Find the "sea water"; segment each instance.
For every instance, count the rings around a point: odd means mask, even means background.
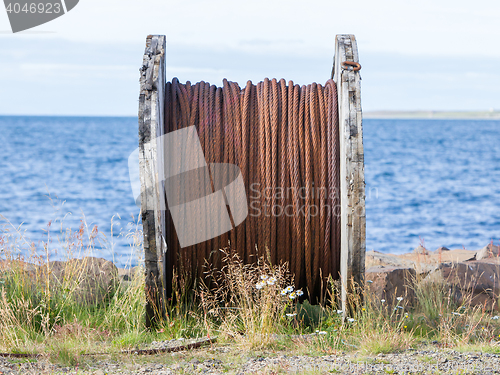
[[[478,249],[492,240],[497,242],[500,238],[500,154],[497,150],[500,143],[500,121],[482,120],[382,120],[367,119],[363,121],[365,158],[367,238],[367,250],[397,253],[409,251],[422,243],[432,250],[438,247]],[[135,204],[129,179],[128,158],[138,145],[138,123],[135,117],[38,117],[4,116],[0,118],[0,212],[9,222],[2,221],[3,230],[20,231],[24,237],[40,248],[47,242],[53,259],[65,256],[61,242],[67,227],[77,231],[83,222],[91,230],[97,225],[100,241],[96,241],[94,255],[113,260],[120,266],[137,261],[129,234],[140,228],[139,209]]]

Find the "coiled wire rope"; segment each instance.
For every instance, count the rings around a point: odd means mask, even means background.
[[[167,215],[167,280],[171,280],[173,268],[179,273],[187,272],[196,277],[204,277],[206,258],[213,267],[220,269],[223,265],[219,249],[229,247],[245,262],[255,262],[257,255],[269,254],[269,260],[274,264],[287,262],[291,273],[295,276],[295,287],[303,289],[312,303],[320,300],[328,274],[338,280],[340,263],[339,128],[336,83],[329,79],[324,86],[314,83],[302,86],[283,80],[267,79],[254,85],[250,80],[243,89],[237,83],[224,80],[222,88],[203,82],[181,84],[175,77],[166,87],[165,120],[165,134],[195,124],[207,163],[233,163],[240,168],[245,185],[249,209],[249,213],[245,221],[229,232],[208,241],[181,249],[175,235],[175,229],[171,218]],[[169,284],[167,293],[172,292]]]

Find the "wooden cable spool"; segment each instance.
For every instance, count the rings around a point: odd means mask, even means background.
[[[163,181],[158,171],[163,169],[167,161],[159,150],[163,147],[161,141],[154,141],[173,130],[166,121],[172,122],[169,105],[165,106],[171,91],[171,84],[165,81],[165,53],[166,45],[164,36],[148,36],[146,46],[140,80],[141,89],[139,103],[139,148],[142,214],[146,273],[146,291],[149,295],[146,308],[147,326],[152,325],[161,309],[162,289],[166,300],[170,291],[174,265],[172,258],[174,233],[164,191]],[[339,143],[340,227],[340,262],[328,270],[334,278],[340,277],[342,288],[341,297],[344,311],[347,311],[347,293],[352,289],[352,285],[362,286],[364,280],[365,236],[365,195],[361,105],[360,98],[360,68],[355,37],[351,35],[337,35],[336,42],[334,64],[331,78],[335,80],[338,98]],[[236,228],[233,234],[220,236],[226,240],[212,239],[203,245],[203,250],[195,251],[198,257],[206,257],[210,246],[221,246],[229,238],[236,238]],[[271,235],[266,243],[278,247],[272,249],[273,255],[277,262],[284,260],[284,245],[279,243],[271,230]],[[309,279],[318,276],[318,257],[314,257],[314,262],[308,261],[309,269],[306,275]],[[275,187],[281,175],[271,169],[270,178]],[[282,227],[282,221],[272,222],[274,232]],[[284,135],[273,130],[272,138],[278,140]],[[208,135],[200,133],[200,136],[208,146]],[[247,262],[251,260],[243,250],[241,258]],[[315,237],[323,239],[324,235],[316,230]],[[318,223],[318,228],[324,229],[324,223]],[[327,258],[336,254],[325,254]],[[163,284],[160,274],[165,276]],[[190,83],[187,90],[192,90]],[[328,158],[332,157],[329,149]],[[234,161],[235,156],[229,157]]]

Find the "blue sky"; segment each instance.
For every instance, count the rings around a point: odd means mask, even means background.
[[[458,0],[410,1],[404,0],[313,1],[241,0],[181,1],[166,0],[82,0],[69,14],[23,33],[11,34],[6,11],[0,11],[0,114],[39,115],[137,115],[139,73],[146,34],[167,34],[167,78],[177,77],[194,82],[201,80],[220,85],[223,78],[238,81],[242,85],[249,79],[256,82],[266,77],[291,79],[300,84],[327,81],[331,71],[335,34],[352,32],[357,37],[362,69],[362,104],[364,110],[500,110],[500,1],[485,0],[480,3]]]

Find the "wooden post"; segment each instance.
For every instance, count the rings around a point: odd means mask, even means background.
[[[342,308],[345,317],[349,308],[347,298],[348,292],[354,292],[353,287],[363,287],[364,282],[366,238],[364,159],[362,127],[361,95],[360,90],[360,72],[354,70],[352,65],[343,65],[345,61],[359,63],[356,40],[354,35],[336,35],[334,66],[332,76],[336,80],[338,95],[340,144],[341,234],[341,259],[340,274],[342,293]]]
[[[157,138],[164,134],[164,110],[165,78],[165,55],[166,43],[165,36],[151,35],[147,37],[140,80],[139,115],[139,155],[141,190],[141,212],[143,225],[146,287],[146,327],[149,328],[155,325],[163,314],[162,287],[158,263],[162,261],[166,248],[165,239],[163,233],[165,226],[165,199],[161,185],[162,181],[158,181],[158,172],[163,166],[163,152],[157,153]]]

